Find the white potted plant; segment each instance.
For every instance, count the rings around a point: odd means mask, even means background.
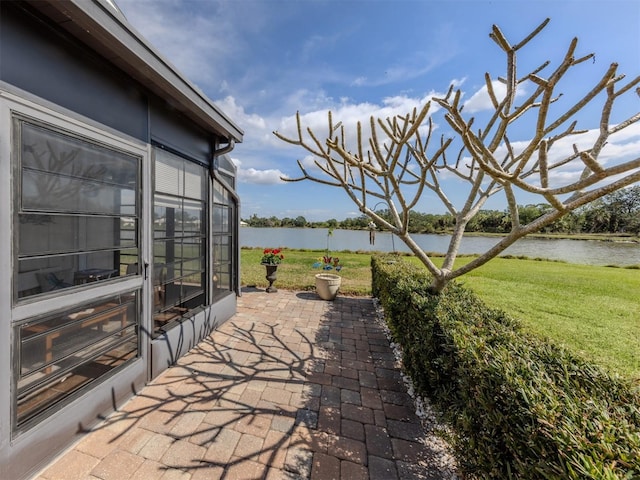
[[[321,299],[326,300],[334,300],[338,293],[341,285],[342,277],[334,273],[330,273],[330,271],[339,272],[342,268],[339,258],[329,254],[329,239],[333,234],[333,229],[329,228],[327,235],[327,245],[326,254],[318,259],[313,265],[314,268],[322,268],[322,272],[315,275],[316,292]]]
[[[335,274],[323,272],[315,275],[316,287],[316,291],[319,297],[324,300],[334,300],[338,294],[341,284],[341,276]]]

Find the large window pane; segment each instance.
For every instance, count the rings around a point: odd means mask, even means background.
[[[131,198],[131,192],[136,190],[138,183],[139,159],[131,155],[87,141],[76,138],[39,126],[21,121],[21,164],[23,169],[22,180],[22,205],[24,209],[42,209],[52,211],[66,211],[98,213],[120,213],[123,197]],[[120,191],[130,191],[126,195]]]
[[[212,277],[214,298],[220,297],[228,293],[233,290],[234,257],[234,251],[233,234],[234,204],[230,194],[221,182],[214,180],[214,189],[213,224],[212,228],[213,232],[212,246],[213,254],[213,273]]]
[[[58,129],[16,116],[13,121],[15,143],[13,157],[18,169],[14,184],[14,265],[14,302],[41,295],[57,295],[127,275],[140,275],[140,242],[140,157]],[[13,397],[14,427],[27,428],[70,399],[86,386],[138,356],[139,352],[139,291],[132,291],[105,298],[98,288],[93,301],[77,304],[62,312],[48,313],[13,325],[13,356],[14,372]],[[52,312],[57,303],[42,299],[40,311]]]
[[[206,222],[206,183],[209,174],[206,169],[192,162],[162,150],[157,150],[155,167],[154,222],[154,281],[155,289],[154,314],[155,332],[159,333],[169,328],[184,316],[188,316],[193,309],[203,306],[206,302],[206,255],[205,244],[207,227]]]
[[[26,258],[20,260],[18,278],[16,284],[20,298],[72,287],[76,287],[90,283],[107,280],[117,277],[134,273],[138,274],[137,262],[139,257],[138,249],[122,249],[117,252],[109,251],[103,252],[81,253],[53,256]]]
[[[88,304],[79,305],[68,311],[25,323],[16,327],[19,367],[19,377],[17,383],[17,425],[23,423],[107,372],[136,357],[138,352],[138,331],[136,327],[138,307],[137,293],[112,297]]]
[[[17,160],[20,166],[20,175],[17,187],[19,194],[16,237],[17,254],[14,290],[16,300],[67,288],[138,272],[130,266],[139,263],[139,180],[140,158],[103,145],[22,120],[17,119],[13,122],[20,140]]]
[[[107,214],[117,215],[123,213],[122,197],[124,187],[91,180],[63,176],[56,174],[35,171],[24,169],[22,177],[22,206],[24,210],[45,210],[50,211]],[[129,192],[127,196],[132,196]]]
[[[130,218],[95,216],[66,215],[21,214],[19,218],[20,222],[20,233],[19,256],[32,256],[77,251],[114,249],[132,247],[136,246],[137,221],[134,217]]]

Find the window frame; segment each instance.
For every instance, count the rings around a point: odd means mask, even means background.
[[[82,361],[69,364],[56,374],[51,375],[51,370],[56,364],[51,358],[38,368],[22,374],[22,345],[34,340],[30,338],[23,339],[22,335],[23,331],[33,326],[37,326],[48,320],[61,319],[80,312],[88,307],[104,304],[109,300],[125,296],[120,294],[98,298],[80,305],[76,305],[72,312],[67,308],[53,310],[45,314],[30,318],[28,322],[23,322],[13,325],[13,376],[11,401],[12,405],[11,423],[13,436],[23,433],[36,426],[43,420],[83,395],[97,384],[104,381],[143,356],[142,337],[140,329],[140,310],[142,301],[142,290],[138,289],[127,293],[133,299],[117,305],[111,303],[110,308],[113,314],[108,320],[118,320],[118,315],[124,314],[121,324],[121,329],[114,335],[104,335],[89,344],[75,346],[71,354],[67,353],[59,360],[63,362],[70,356],[92,347],[98,347]],[[21,405],[18,398],[26,396],[27,404],[31,394],[44,391],[48,387],[52,388],[69,378],[79,374],[73,372],[81,370],[103,357],[116,352],[118,348],[134,340],[136,344],[134,355],[106,371],[70,389],[67,393],[47,398],[47,404],[20,420],[19,410]],[[35,340],[48,345],[41,353],[45,356],[52,355],[53,345],[53,337],[57,338],[58,332],[77,326],[79,330],[84,328],[80,319],[56,327],[47,331],[43,331],[34,336]],[[44,375],[43,379],[20,387],[19,383],[23,380],[38,375]],[[127,323],[128,305],[132,305],[135,316],[132,322]],[[100,313],[88,313],[88,321],[92,321],[91,316],[101,325]],[[121,307],[125,307],[125,312],[119,311]],[[119,335],[121,340],[115,340]]]
[[[211,229],[210,214],[211,208],[209,197],[211,188],[207,166],[159,143],[153,143],[152,148],[152,202],[151,209],[154,213],[152,242],[152,280],[154,291],[154,303],[152,311],[152,337],[156,338],[190,318],[210,305],[209,281],[210,263],[209,241]],[[170,283],[161,269],[160,265],[156,260],[156,247],[158,243],[171,241],[169,236],[156,236],[156,224],[155,214],[157,205],[156,200],[163,197],[174,200],[182,209],[188,203],[199,203],[201,207],[201,224],[199,232],[189,231],[189,235],[173,235],[172,239],[200,239],[199,246],[202,255],[198,257],[189,257],[181,256],[180,263],[187,263],[202,258],[200,274],[201,282],[201,293],[191,296],[183,297],[179,295],[177,303],[167,304],[161,304],[167,301],[167,288]],[[163,162],[160,158],[163,154],[170,162],[179,162],[183,169],[183,191],[175,193],[158,189],[158,164]],[[200,187],[200,199],[193,196],[187,196],[185,170],[186,166],[197,168]],[[202,301],[197,305],[189,307],[187,303],[202,296]],[[178,276],[173,279],[181,280],[185,276]],[[181,242],[181,246],[188,242]],[[166,266],[166,261],[161,264]],[[184,229],[180,232],[185,233]]]
[[[10,188],[6,196],[10,199],[7,218],[10,227],[3,237],[11,253],[7,263],[5,292],[10,315],[4,331],[10,339],[11,370],[10,375],[11,394],[10,411],[11,438],[15,438],[37,426],[40,421],[64,409],[67,405],[129,366],[140,362],[147,354],[148,348],[142,334],[146,322],[143,316],[145,300],[144,281],[140,267],[136,274],[119,277],[106,281],[60,290],[50,294],[37,295],[18,301],[17,296],[18,255],[19,247],[19,220],[21,200],[21,143],[16,122],[24,121],[102,146],[110,150],[116,150],[136,158],[137,178],[135,193],[137,227],[135,233],[138,258],[143,259],[148,237],[143,230],[147,215],[146,196],[149,186],[142,174],[148,168],[149,146],[145,143],[68,111],[20,97],[8,92],[0,94],[0,123],[9,133],[10,142],[6,142],[1,152],[8,160],[7,170],[11,177]],[[18,381],[20,377],[20,328],[30,323],[36,323],[50,316],[76,313],[83,306],[111,297],[135,293],[136,298],[133,310],[135,318],[126,329],[137,332],[128,340],[135,339],[134,355],[112,369],[95,377],[77,389],[57,399],[32,418],[17,424],[17,409]],[[89,353],[90,358],[78,363],[77,368],[98,358],[106,352],[107,336],[97,342],[99,348]]]
[[[237,229],[237,199],[233,191],[226,182],[226,176],[220,176],[217,169],[212,181],[211,194],[212,215],[211,213],[211,237],[210,244],[211,253],[212,301],[216,301],[237,290],[238,263],[236,259],[238,257],[239,241]],[[215,255],[217,243],[216,240],[224,237],[228,238],[228,259],[224,261],[216,259]],[[228,288],[222,288],[216,289],[214,283],[217,281],[218,267],[222,265],[228,266]],[[227,218],[227,226],[226,230],[219,229],[215,222],[215,213],[217,208],[224,208]],[[217,200],[216,193],[217,184],[224,193],[222,202]]]
[[[35,209],[23,209],[22,182],[23,163],[22,158],[22,129],[20,124],[24,123],[105,149],[136,158],[137,162],[137,184],[134,189],[136,225],[134,235],[134,246],[107,249],[116,252],[132,249],[137,250],[137,259],[142,258],[143,247],[142,242],[142,208],[143,190],[142,165],[147,152],[137,145],[135,149],[122,139],[87,129],[88,125],[73,125],[61,118],[44,118],[40,115],[36,116],[13,110],[10,116],[12,147],[11,155],[13,174],[13,202],[12,206],[13,230],[11,236],[13,248],[11,293],[13,307],[45,300],[49,298],[63,296],[94,287],[104,281],[93,282],[89,284],[74,285],[70,287],[23,297],[19,297],[20,235],[20,215],[45,215],[66,216],[72,218],[87,218],[101,216],[84,213],[62,212],[39,212]],[[122,218],[126,215],[101,215],[105,218]],[[125,275],[112,278],[108,278],[110,282],[123,280]],[[39,255],[43,258],[54,258],[63,254]],[[37,258],[38,254],[31,257]],[[74,126],[83,128],[71,128]],[[76,253],[81,254],[79,249]]]

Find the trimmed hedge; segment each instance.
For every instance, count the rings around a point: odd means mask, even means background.
[[[454,445],[462,472],[470,478],[563,479],[640,479],[640,393],[629,383],[613,377],[569,351],[546,340],[523,331],[517,322],[501,311],[489,308],[470,291],[455,283],[450,284],[440,295],[429,294],[430,278],[426,271],[397,257],[377,256],[372,258],[372,292],[380,301],[392,334],[403,349],[403,362],[419,393],[429,398],[439,409],[454,431]]]

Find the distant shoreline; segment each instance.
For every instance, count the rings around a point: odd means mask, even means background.
[[[539,233],[526,234],[526,238],[555,239],[594,241],[625,243],[635,243],[640,244],[640,237],[632,234],[615,234],[605,233],[601,234],[595,233],[591,234],[587,234]],[[507,233],[476,232],[465,232],[464,236],[473,237],[488,237],[495,238],[507,236]],[[279,226],[273,227],[274,226],[264,227],[258,226],[240,225],[244,228],[253,228],[257,229],[266,228],[288,228],[311,229],[325,229],[328,227],[295,227],[289,226],[283,227]],[[413,234],[451,235],[452,231],[442,231],[440,232],[413,232]],[[336,230],[358,231],[366,231],[366,229],[361,229],[354,228],[350,229],[340,228],[336,228]],[[383,229],[378,232],[385,232]]]

